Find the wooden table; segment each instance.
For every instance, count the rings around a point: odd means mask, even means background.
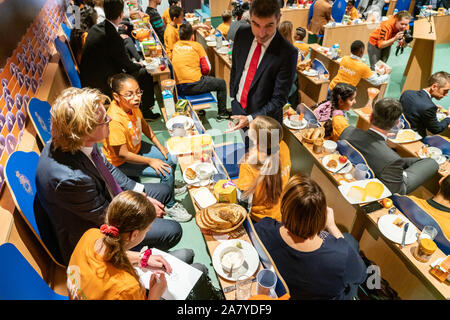
[[[322,45],[326,47],[331,47],[335,44],[338,43],[341,50],[341,55],[350,55],[351,53],[350,49],[353,41],[357,40],[361,40],[365,45],[365,53],[367,53],[367,44],[369,37],[370,33],[378,27],[380,23],[359,23],[361,24],[346,25],[331,27],[325,27],[323,41]]]
[[[450,42],[450,14],[439,16],[431,16],[431,20],[434,24],[434,30],[436,34],[436,44],[446,43]],[[428,21],[428,18],[419,18],[416,22],[420,22],[423,20],[428,22],[426,23],[420,24],[415,22],[415,29],[417,24],[417,26],[423,28],[429,33],[430,28],[430,24]]]
[[[280,22],[287,21],[288,21],[292,22],[293,26],[293,32],[295,35],[295,31],[297,27],[301,27],[307,30],[307,22],[308,18],[309,8],[282,8],[281,11],[281,18]]]
[[[388,82],[381,84],[377,86],[373,85],[366,79],[361,79],[357,86],[356,104],[355,104],[354,108],[359,108],[363,107],[367,104],[368,100],[368,94],[367,89],[372,87],[377,88],[380,90],[374,101],[375,102],[384,97],[387,88]],[[310,56],[311,60],[317,59],[323,63],[329,72],[330,76],[330,81],[336,76],[339,70],[340,65],[337,61],[332,59],[327,55],[320,50],[321,46],[318,44],[310,44],[311,51],[310,52]]]
[[[330,83],[329,79],[322,80],[318,80],[315,76],[307,76],[302,72],[298,70],[297,72],[298,76],[298,95],[299,103],[303,103],[308,106],[314,105],[322,101],[326,100],[328,89]]]
[[[211,258],[216,248],[221,242],[215,238],[213,234],[202,232],[209,253]],[[239,228],[232,232],[227,234],[230,239],[238,239],[252,243],[250,239],[243,226],[241,225]],[[178,156],[178,160],[180,168],[183,172],[191,165],[195,162],[192,153],[187,155]],[[193,186],[188,186],[188,191],[197,214],[200,210],[195,201],[193,196],[198,188]],[[220,284],[222,289],[235,284],[235,282],[224,279],[220,275],[216,273]],[[232,291],[224,294],[227,300],[234,300],[236,291]],[[222,166],[222,171],[226,173],[228,179],[230,178],[227,173],[225,169],[219,159],[218,161],[220,166]],[[256,286],[254,283],[252,286],[252,295],[256,295]],[[256,276],[256,273],[263,268],[262,264],[260,262],[258,268],[253,276]],[[209,187],[210,191],[214,194],[213,185]],[[193,130],[192,134],[198,134],[198,130]],[[188,108],[192,109],[190,103]],[[214,234],[218,236],[222,234]],[[212,151],[215,154],[214,148]],[[217,154],[216,157],[218,159]]]
[[[231,59],[228,54],[222,54],[217,51],[216,47],[215,46],[212,50],[212,51],[214,55],[214,61],[215,71],[214,73],[216,78],[224,79],[226,83],[227,90],[229,93],[230,79],[231,66],[232,64]]]
[[[384,208],[367,215],[361,210],[360,205],[352,205],[345,200],[337,187],[344,174],[333,174],[324,167],[321,162],[326,153],[315,154],[312,149],[312,144],[302,142],[301,131],[289,129],[285,127],[285,131],[293,135],[304,147],[314,160],[314,164],[311,176],[321,187],[327,198],[327,205],[333,208],[335,213],[335,220],[340,229],[346,232],[350,232],[359,242],[360,248],[370,260],[374,261],[381,270],[381,276],[388,281],[391,286],[399,295],[403,299],[450,299],[450,284],[442,283],[433,277],[429,272],[429,264],[438,258],[446,256],[439,248],[433,255],[429,263],[421,263],[414,258],[412,254],[418,242],[406,246],[403,248],[384,237],[377,227],[378,218],[388,213]],[[403,215],[398,210],[396,214]]]

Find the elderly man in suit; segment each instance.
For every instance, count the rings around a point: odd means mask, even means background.
[[[437,134],[447,129],[450,124],[450,117],[447,117],[440,121],[437,118],[437,112],[439,108],[432,100],[432,98],[439,100],[448,95],[448,91],[450,90],[450,74],[444,71],[434,73],[429,79],[427,87],[421,90],[407,90],[401,95],[400,99],[403,109],[403,113],[410,124],[412,129],[416,131],[424,138],[427,134],[427,130],[433,134]],[[445,112],[449,113],[450,109]]]
[[[145,119],[152,121],[157,119],[161,114],[150,111],[154,105],[154,82],[152,77],[146,70],[143,64],[134,63],[130,59],[127,53],[123,40],[118,32],[119,25],[123,17],[123,0],[104,0],[104,9],[106,20],[93,26],[89,31],[83,50],[80,67],[80,79],[83,87],[97,88],[112,99],[112,90],[108,82],[110,77],[116,74],[124,72],[133,75],[138,81],[140,87],[144,92],[141,102],[141,110]]]
[[[250,122],[258,115],[268,115],[282,123],[282,108],[288,100],[288,95],[295,76],[297,60],[297,49],[287,42],[277,30],[280,22],[280,8],[276,0],[253,0],[250,9],[250,25],[240,27],[236,33],[233,49],[232,64],[230,75],[230,96],[232,100],[232,112],[235,125],[230,127],[229,131],[241,129],[247,130]]]
[[[423,159],[411,157],[405,158],[401,157],[385,143],[390,130],[399,122],[399,118],[402,112],[402,107],[399,101],[391,98],[383,98],[376,103],[373,109],[370,120],[371,124],[370,128],[366,131],[350,126],[343,131],[339,139],[346,140],[356,148],[365,158],[368,164],[374,172],[376,177],[385,184],[388,189],[393,193],[406,194],[410,193],[425,182],[437,172],[438,168],[437,162],[431,158]]]
[[[38,164],[36,176],[36,186],[35,211],[47,214],[53,226],[63,261],[68,264],[72,252],[84,232],[91,228],[99,228],[104,222],[106,210],[113,197],[123,190],[132,190],[145,193],[156,207],[157,217],[142,244],[168,251],[181,240],[182,230],[178,222],[162,218],[165,214],[164,206],[170,199],[171,190],[164,184],[137,183],[129,178],[106,160],[97,144],[109,135],[109,119],[103,103],[109,99],[96,89],[86,88],[68,88],[61,93],[54,103],[51,110],[51,126],[52,140],[43,148]]]

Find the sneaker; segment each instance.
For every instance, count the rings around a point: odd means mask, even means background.
[[[217,120],[225,120],[230,119],[231,113],[227,111],[223,113],[218,113],[217,118]]]
[[[153,113],[150,109],[150,111],[144,113],[143,115],[145,120],[150,121],[154,121],[160,118],[161,116],[161,114],[159,113]]]
[[[174,206],[170,208],[165,207],[165,211],[169,217],[178,222],[186,222],[192,219],[192,215],[188,213],[188,212],[181,203],[177,202],[176,202]]]
[[[187,193],[187,186],[181,186],[177,188],[176,186],[174,189],[174,194],[176,195],[180,195],[185,193],[186,191]]]

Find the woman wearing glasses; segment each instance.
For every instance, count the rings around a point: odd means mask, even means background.
[[[128,74],[121,73],[111,77],[109,83],[112,89],[113,100],[106,114],[111,118],[109,125],[110,134],[103,142],[103,152],[108,161],[119,169],[129,177],[138,180],[141,176],[152,177],[157,177],[161,179],[161,183],[166,183],[174,192],[174,174],[176,166],[166,147],[161,144],[153,131],[144,119],[139,107],[141,101],[142,91],[139,87],[138,83],[134,77]],[[165,209],[166,213],[174,219],[180,222],[189,221],[192,217],[180,203],[175,202],[174,195],[172,191],[171,201],[167,204]],[[142,141],[142,133],[152,142],[149,143]]]

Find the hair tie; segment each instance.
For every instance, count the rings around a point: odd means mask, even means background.
[[[119,232],[118,228],[104,224],[100,227],[100,230],[102,234],[110,236],[116,238],[119,236]]]

